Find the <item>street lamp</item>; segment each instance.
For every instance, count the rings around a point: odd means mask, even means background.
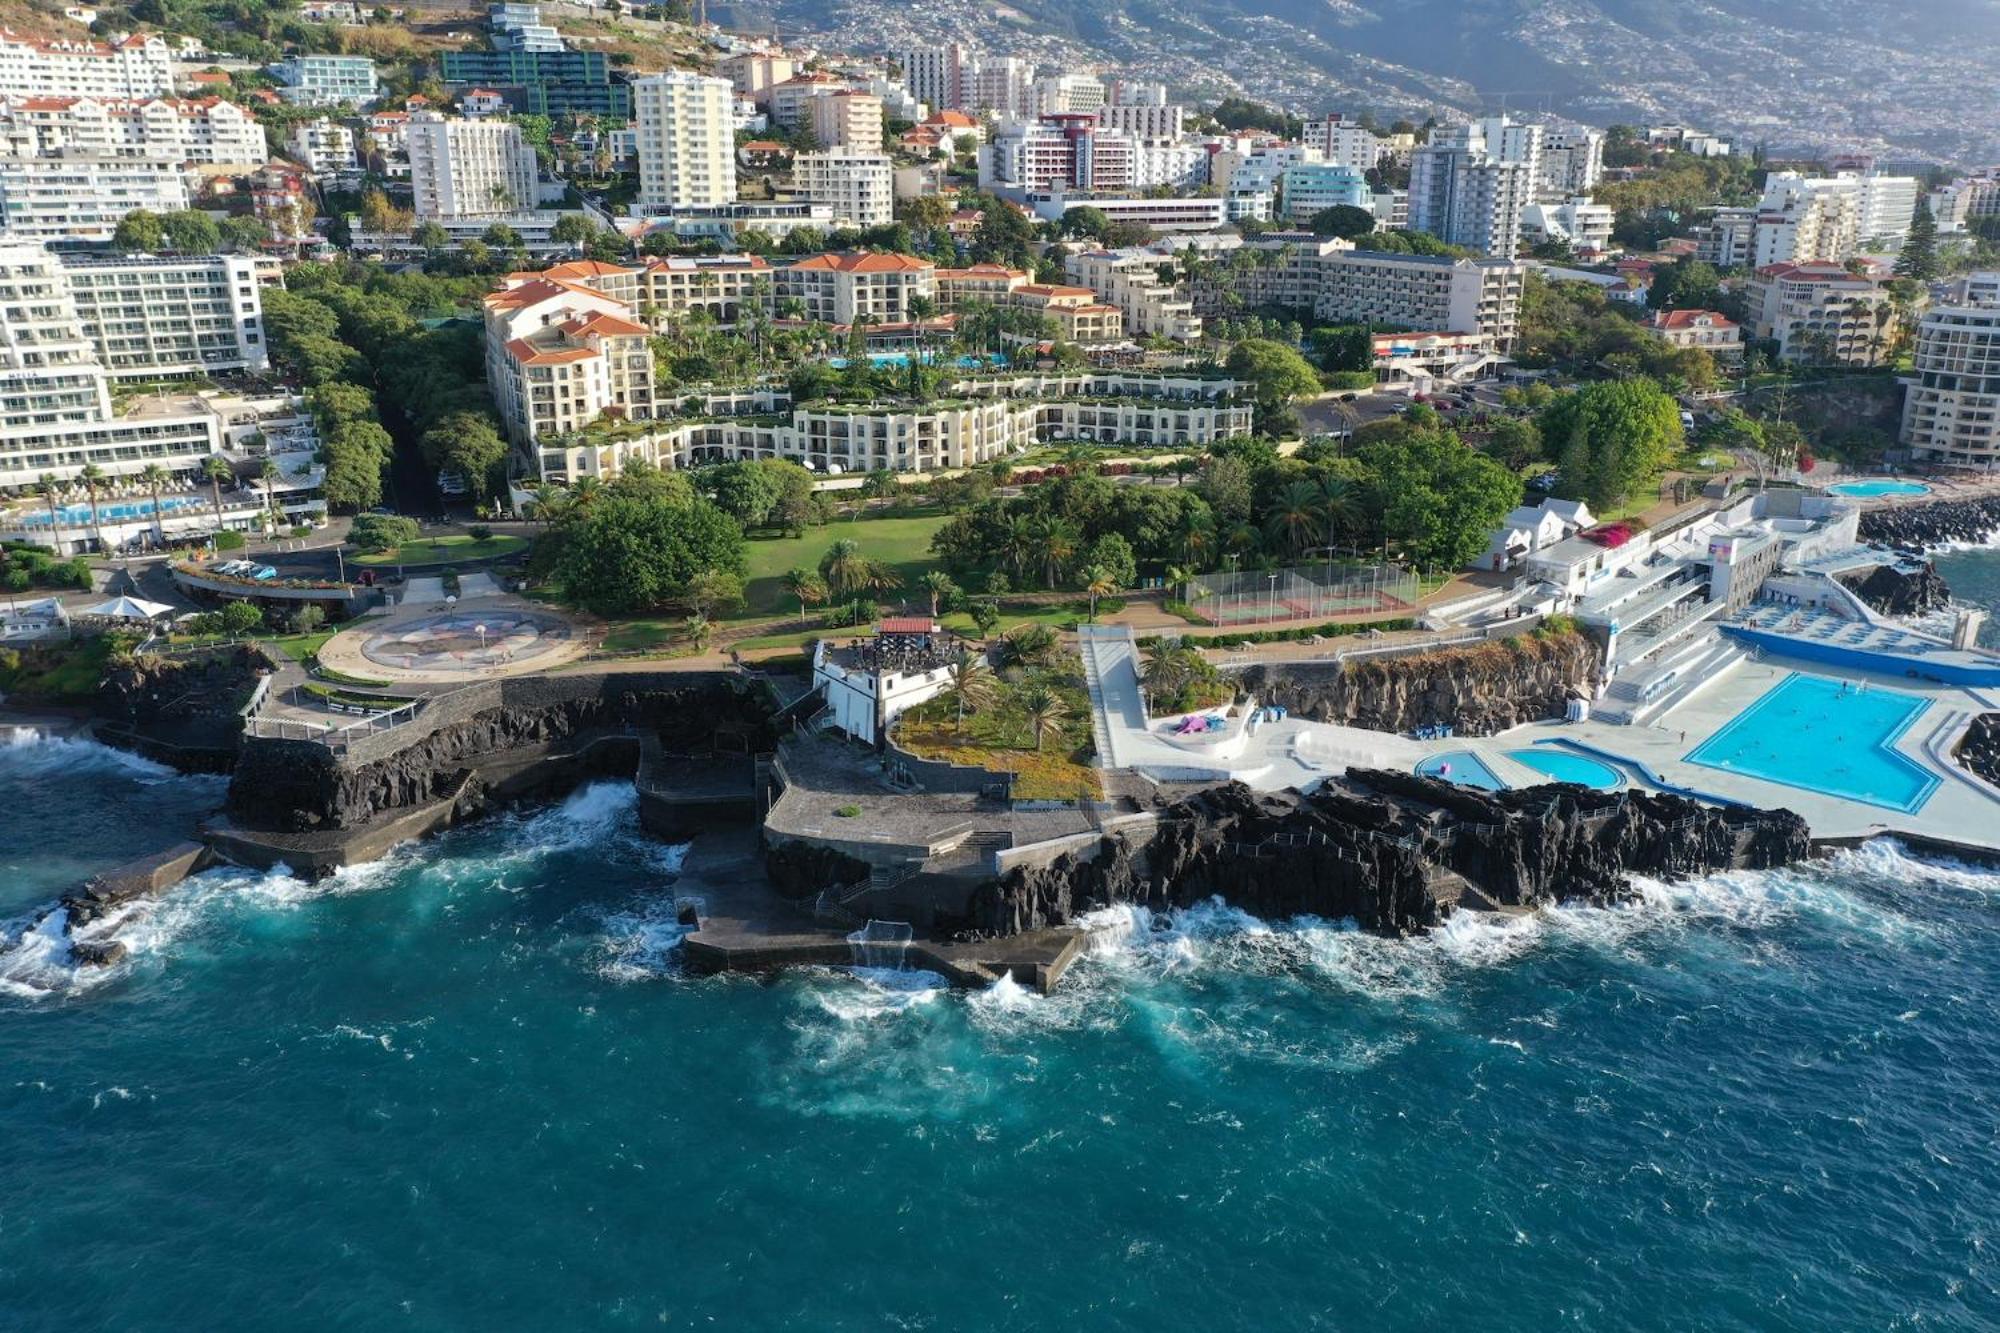
[[[1274,572],[1267,575],[1269,590],[1269,614],[1268,619],[1269,623],[1276,623],[1276,610],[1275,587],[1279,577],[1278,573]]]

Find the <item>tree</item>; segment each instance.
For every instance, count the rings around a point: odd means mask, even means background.
[[[698,611],[688,617],[684,626],[684,633],[697,654],[705,652],[712,638],[715,626],[708,616]]]
[[[1920,198],[1902,249],[1894,266],[1894,274],[1899,277],[1928,283],[1938,277],[1942,270],[1937,251],[1937,224],[1926,199]]]
[[[744,600],[744,583],[740,576],[724,570],[706,570],[694,575],[687,583],[686,600],[695,612],[705,618],[740,607]]]
[[[972,606],[970,613],[976,628],[982,639],[989,638],[1000,619],[1000,614],[996,606],[991,601],[979,601]]]
[[[202,463],[201,473],[211,484],[212,502],[219,532],[222,524],[222,508],[220,498],[220,485],[223,480],[235,481],[234,469],[227,460],[218,455],[211,455]]]
[[[712,497],[718,505],[733,516],[748,530],[759,528],[768,522],[783,496],[783,488],[780,478],[776,473],[756,462],[734,461],[703,469],[697,481]]]
[[[947,668],[946,696],[952,703],[956,712],[956,730],[963,734],[966,712],[976,712],[995,698],[996,686],[991,671],[981,659],[963,648]]]
[[[1291,555],[1298,556],[1316,532],[1321,518],[1320,496],[1316,488],[1310,482],[1301,481],[1286,485],[1278,494],[1265,520],[1265,533],[1275,541],[1280,542]]]
[[[849,539],[841,539],[834,542],[822,556],[818,569],[835,597],[844,599],[859,593],[867,586],[871,562],[862,552],[859,543]]]
[[[1673,263],[1656,269],[1646,297],[1648,306],[1653,310],[1674,309],[1711,309],[1722,299],[1720,276],[1713,266],[1684,256]]]
[[[809,616],[811,607],[826,602],[830,591],[826,582],[818,573],[803,567],[794,567],[783,576],[782,582],[787,592],[799,601],[801,618]]]
[[[1677,402],[1650,379],[1636,378],[1592,384],[1560,397],[1544,410],[1538,422],[1544,440],[1563,440],[1561,493],[1569,498],[1584,498],[1596,509],[1611,509],[1653,482],[1683,447],[1684,437]]]
[[[264,482],[266,509],[271,516],[271,520],[274,525],[280,512],[276,503],[274,489],[276,480],[281,474],[276,461],[267,456],[262,460],[259,470],[259,477]]]
[[[582,247],[592,240],[598,228],[589,217],[581,213],[566,213],[559,217],[551,229],[551,238],[558,243]]]
[[[1349,205],[1338,205],[1316,212],[1308,222],[1309,229],[1317,236],[1329,236],[1353,239],[1371,234],[1376,228],[1376,217],[1370,210]]]
[[[920,581],[929,597],[930,613],[934,619],[939,614],[940,604],[949,602],[959,591],[958,585],[948,574],[941,570],[932,570],[925,573]]]
[[[114,231],[113,244],[119,250],[131,252],[157,252],[165,249],[165,234],[161,216],[146,209],[137,209],[125,214]]]
[[[420,438],[419,448],[427,464],[437,469],[458,473],[465,481],[474,499],[482,499],[490,492],[489,481],[494,468],[505,459],[507,446],[490,417],[484,411],[455,411],[442,418]]]
[[[1219,523],[1230,524],[1247,520],[1251,511],[1253,490],[1250,468],[1239,456],[1212,456],[1204,466],[1201,474],[1200,491]]]
[[[166,469],[156,463],[148,463],[140,472],[140,480],[147,488],[151,498],[154,534],[155,540],[164,545],[164,531],[162,522],[161,493],[170,476]]]
[[[266,225],[254,215],[241,214],[227,217],[220,222],[219,228],[223,243],[230,250],[241,253],[256,252],[269,237]]]
[[[1093,565],[1085,568],[1080,575],[1083,589],[1089,598],[1089,620],[1094,623],[1098,599],[1116,594],[1121,586],[1110,571],[1101,566]]]
[[[1029,686],[1020,693],[1018,701],[1022,714],[1033,734],[1036,752],[1041,751],[1045,734],[1058,728],[1067,715],[1067,709],[1060,695],[1045,684],[1036,683]]]
[[[163,238],[168,248],[187,254],[212,254],[219,250],[221,243],[221,232],[217,224],[204,213],[194,210],[179,210],[166,214],[161,220]]]
[[[1254,402],[1259,435],[1271,438],[1293,429],[1297,420],[1290,407],[1295,399],[1319,393],[1319,379],[1310,364],[1291,346],[1267,339],[1249,339],[1235,344],[1225,362],[1225,368],[1234,376],[1249,383]]]
[[[91,515],[93,534],[99,550],[104,550],[98,501],[98,488],[106,479],[106,474],[100,466],[94,463],[85,463],[80,472],[79,478],[85,488]]]
[[[554,530],[556,579],[569,600],[601,615],[622,615],[656,608],[684,592],[698,573],[719,570],[740,576],[746,572],[743,534],[735,521],[708,500],[697,496],[682,500],[614,492],[579,507]]]
[[[1522,488],[1518,478],[1484,456],[1465,448],[1450,431],[1417,431],[1399,441],[1369,444],[1360,451],[1361,460],[1373,474],[1369,495],[1370,507],[1380,515],[1385,534],[1398,542],[1422,568],[1458,569],[1476,558],[1505,514],[1519,502]]]
[[[412,234],[412,241],[424,251],[426,257],[433,258],[449,247],[451,240],[449,233],[435,219],[426,219],[417,225]]]
[[[1133,586],[1138,579],[1137,559],[1130,541],[1121,532],[1106,532],[1089,543],[1083,554],[1084,565],[1104,572],[1115,586],[1114,590]]]

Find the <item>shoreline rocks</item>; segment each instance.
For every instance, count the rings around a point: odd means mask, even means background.
[[[1864,573],[1844,573],[1834,576],[1878,613],[1893,616],[1918,615],[1948,607],[1952,601],[1950,588],[1931,562],[1926,560],[1918,570],[1908,571],[1892,565],[1878,565]]]
[[[1357,770],[1312,792],[1258,793],[1237,783],[1210,789],[1166,807],[1151,837],[1140,842],[1113,832],[1086,855],[1068,854],[1045,866],[1018,868],[977,888],[962,930],[968,939],[1064,925],[1095,909],[1129,904],[1157,909],[1181,908],[1215,896],[1262,917],[1352,918],[1365,929],[1402,935],[1440,925],[1457,907],[1526,908],[1562,901],[1606,902],[1628,894],[1630,874],[1677,878],[1734,868],[1765,869],[1808,857],[1812,843],[1805,821],[1790,811],[1707,806],[1684,797],[1633,790],[1607,793],[1563,783],[1491,794],[1407,773]]]
[[[2000,530],[2000,494],[1976,499],[1931,501],[1927,503],[1876,508],[1864,511],[1859,518],[1858,537],[1862,542],[1921,549],[1952,542],[1986,545]]]

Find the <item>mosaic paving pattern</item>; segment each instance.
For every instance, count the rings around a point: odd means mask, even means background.
[[[367,638],[362,645],[363,656],[377,664],[406,670],[475,672],[504,664],[518,664],[551,654],[572,642],[572,628],[558,617],[530,611],[496,609],[486,613],[454,612],[405,623]]]

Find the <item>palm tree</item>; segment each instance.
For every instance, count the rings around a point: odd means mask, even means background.
[[[1183,527],[1181,534],[1184,547],[1190,565],[1200,567],[1203,556],[1213,551],[1215,543],[1215,532],[1211,523],[1192,517]]]
[[[707,615],[698,612],[688,616],[684,629],[685,634],[694,647],[697,653],[705,652],[713,633],[714,625]]]
[[[1284,487],[1274,499],[1273,507],[1265,522],[1266,530],[1274,540],[1282,541],[1293,554],[1301,550],[1316,528],[1321,516],[1318,490],[1307,482],[1294,482]]]
[[[1075,530],[1068,522],[1045,522],[1041,527],[1039,535],[1044,564],[1046,586],[1052,589],[1057,587],[1062,574],[1079,549],[1079,540]]]
[[[1040,549],[1039,537],[1031,521],[1019,515],[1012,515],[1006,521],[999,547],[1003,559],[1013,570],[1017,577],[1022,577]]]
[[[1165,577],[1168,587],[1177,590],[1181,600],[1186,601],[1187,586],[1196,576],[1195,571],[1185,566],[1171,565],[1166,568]]]
[[[1002,636],[1001,643],[1004,656],[1011,663],[1028,666],[1047,661],[1056,651],[1056,637],[1048,626],[1030,622],[1019,625]]]
[[[782,581],[787,592],[799,600],[802,619],[810,614],[810,608],[827,600],[829,589],[825,580],[817,573],[804,567],[794,567],[783,576]]]
[[[902,588],[902,579],[893,567],[884,562],[870,560],[865,562],[862,589],[870,593],[881,595],[896,592]]]
[[[931,617],[937,618],[941,602],[946,602],[960,590],[948,574],[941,570],[932,570],[925,573],[920,581],[929,596]]]
[[[1060,695],[1045,685],[1033,684],[1019,695],[1019,705],[1034,737],[1037,752],[1041,751],[1045,734],[1057,728],[1067,715],[1067,709]]]
[[[151,495],[155,540],[161,545],[165,545],[161,506],[161,491],[171,475],[157,463],[148,463],[140,473],[140,479]]]
[[[1141,669],[1141,679],[1154,699],[1177,694],[1190,675],[1193,649],[1181,642],[1164,642],[1144,652]]]
[[[60,515],[57,501],[66,489],[65,485],[46,472],[39,477],[36,488],[48,505],[51,519],[51,540],[60,549],[57,531],[60,525]]]
[[[1328,475],[1321,478],[1318,497],[1320,514],[1326,525],[1326,543],[1329,548],[1329,560],[1339,532],[1352,529],[1360,523],[1362,511],[1358,489],[1349,479]]]
[[[947,668],[946,694],[953,702],[957,712],[956,731],[963,734],[965,714],[969,711],[976,712],[992,700],[996,692],[996,685],[991,671],[982,659],[967,651],[962,650]]]
[[[107,478],[103,469],[94,463],[86,463],[81,470],[80,479],[86,490],[91,511],[93,535],[97,543],[98,550],[102,553],[104,546],[102,536],[97,495],[98,486]]]
[[[834,595],[844,599],[857,593],[867,586],[870,562],[862,553],[858,542],[844,538],[834,542],[822,557],[819,566],[819,572]]]
[[[1118,583],[1111,572],[1101,565],[1091,565],[1083,571],[1084,588],[1090,600],[1089,619],[1094,623],[1098,598],[1114,595],[1119,589]]]
[[[218,455],[211,455],[202,465],[202,474],[211,484],[212,501],[219,533],[223,522],[220,496],[220,484],[223,479],[235,480],[234,470],[227,460]]]
[[[276,535],[278,510],[275,503],[274,482],[281,474],[281,470],[275,461],[267,456],[260,466],[259,477],[264,482],[266,509],[270,513],[273,535]]]

